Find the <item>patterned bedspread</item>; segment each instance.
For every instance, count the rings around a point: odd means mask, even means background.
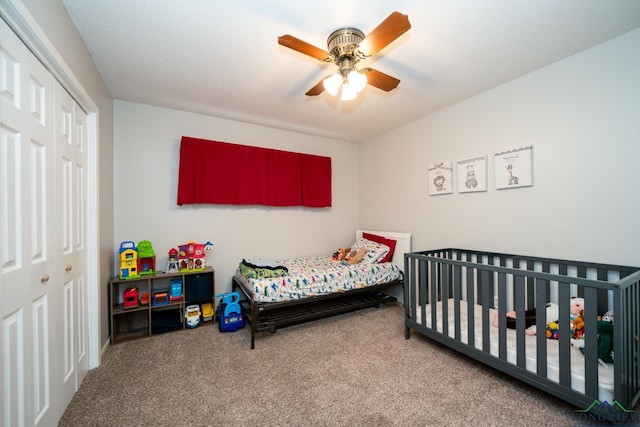
[[[251,279],[241,274],[239,269],[236,273],[236,277],[251,293],[255,302],[275,302],[291,300],[320,295],[345,291],[385,283],[402,277],[398,265],[390,263],[380,263],[370,264],[360,263],[352,265],[346,265],[329,257],[308,257],[283,260],[277,261],[288,269],[288,275],[273,277]]]

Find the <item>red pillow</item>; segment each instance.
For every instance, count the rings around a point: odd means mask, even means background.
[[[388,239],[384,237],[368,233],[363,232],[362,238],[369,240],[388,246],[390,248],[388,253],[384,257],[384,258],[377,262],[382,263],[387,262],[391,262],[395,249],[397,241],[392,239]]]

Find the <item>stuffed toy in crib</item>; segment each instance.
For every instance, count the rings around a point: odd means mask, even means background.
[[[528,335],[535,335],[537,330],[536,321],[536,309],[525,310],[525,333]],[[570,299],[570,321],[577,317],[584,308],[584,299],[582,298],[575,297]],[[559,318],[559,314],[558,305],[554,303],[546,303],[546,317],[547,323],[553,322],[557,322]],[[507,328],[516,329],[516,311],[511,311],[506,314],[507,318]],[[496,314],[494,321],[494,326],[498,327],[498,319]]]
[[[525,333],[528,335],[536,335],[536,309],[530,309],[525,311]],[[547,321],[558,320],[558,306],[554,303],[546,303],[546,317]],[[516,329],[516,311],[511,311],[506,313],[507,327],[511,329]],[[493,323],[495,327],[499,326],[498,314],[496,313]]]
[[[575,317],[574,319],[570,321],[571,329],[572,332],[571,337],[574,339],[582,339],[584,334],[584,310],[581,310],[579,316]]]
[[[599,360],[606,363],[613,363],[613,324],[606,320],[597,320],[597,344],[598,348],[597,352]],[[579,348],[584,355],[585,344],[584,337],[581,339],[571,339],[572,346]]]
[[[570,320],[570,328],[571,334],[570,336],[572,340],[577,339],[575,340],[582,339],[584,334],[584,310],[580,310],[580,314],[576,317]],[[559,324],[556,320],[549,323],[548,321],[546,334],[547,338],[552,339],[559,339],[560,335],[559,330]]]

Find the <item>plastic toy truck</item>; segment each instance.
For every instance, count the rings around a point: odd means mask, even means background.
[[[238,292],[231,292],[231,293],[215,295],[217,298],[221,298],[220,302],[216,310],[216,319],[219,324],[219,330],[222,332],[233,332],[245,326],[244,316],[239,302],[240,300],[240,296]]]
[[[189,328],[194,328],[200,325],[200,316],[201,314],[199,305],[195,304],[196,305],[190,305],[185,308],[185,326]]]

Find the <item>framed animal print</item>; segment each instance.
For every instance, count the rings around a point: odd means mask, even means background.
[[[528,146],[494,154],[495,179],[496,189],[505,189],[532,186],[533,182],[532,166],[533,166],[532,146]]]
[[[460,160],[457,161],[457,185],[459,193],[476,192],[480,192],[487,191],[487,155]]]
[[[452,161],[436,163],[428,169],[428,179],[429,193],[430,195],[451,194],[453,191],[453,176]]]

